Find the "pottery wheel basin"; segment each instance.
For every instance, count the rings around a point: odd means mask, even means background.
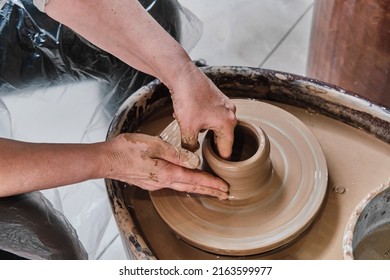
[[[241,120],[249,120],[255,126],[261,127],[269,138],[272,167],[270,178],[255,188],[250,189],[249,196],[242,199],[234,197],[226,201],[222,201],[202,195],[185,194],[169,189],[164,189],[150,193],[153,204],[160,216],[179,237],[193,245],[210,252],[228,255],[242,256],[261,253],[280,247],[291,241],[307,228],[319,210],[325,196],[327,185],[327,170],[325,157],[319,144],[313,134],[298,118],[274,105],[258,101],[243,99],[233,99],[237,109],[237,117]],[[234,165],[241,166],[236,170],[241,176],[231,188],[245,187],[252,182],[253,176],[257,182],[262,178],[256,178],[265,163],[259,162],[255,168],[248,170],[244,160],[238,164],[230,162],[228,174],[234,172]],[[164,129],[160,136],[165,140],[176,146],[180,146],[180,133],[176,120]],[[204,137],[200,137],[200,143],[204,143]],[[201,158],[203,153],[198,153]]]
[[[271,145],[270,156],[276,176],[268,189],[256,198],[243,200],[220,201],[210,197],[181,193],[166,189],[151,193],[134,186],[113,180],[106,180],[107,189],[115,218],[129,258],[144,259],[337,259],[343,258],[342,241],[345,227],[352,212],[362,198],[390,178],[390,114],[388,110],[351,93],[319,81],[281,72],[247,67],[205,67],[204,71],[222,91],[236,103],[238,117],[254,121],[268,135]],[[125,132],[138,132],[154,135],[161,135],[169,142],[178,145],[179,138],[172,117],[172,105],[168,90],[159,82],[155,81],[137,91],[123,104],[114,118],[107,135],[108,139]],[[275,109],[267,115],[268,108]]]

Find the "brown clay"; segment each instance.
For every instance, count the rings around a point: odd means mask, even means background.
[[[244,67],[210,67],[204,69],[211,79],[231,98],[239,98],[261,100],[277,106],[299,118],[312,132],[320,143],[326,157],[329,175],[329,188],[321,209],[317,216],[307,229],[291,242],[277,249],[264,253],[239,257],[207,252],[184,241],[160,218],[151,200],[148,192],[137,187],[113,180],[106,180],[107,189],[114,214],[122,239],[130,258],[143,259],[309,259],[343,259],[345,228],[356,206],[370,193],[389,180],[390,152],[390,115],[385,109],[356,97],[351,93],[321,82],[290,74],[262,69],[252,69]],[[133,94],[119,111],[111,124],[108,134],[108,140],[122,132],[139,132],[158,136],[173,120],[169,92],[157,82],[150,85]]]
[[[178,236],[193,245],[209,252],[238,256],[256,254],[275,249],[286,244],[294,239],[308,227],[318,212],[325,196],[327,185],[327,168],[325,158],[320,146],[310,130],[298,119],[289,113],[275,106],[259,101],[237,99],[233,100],[237,108],[237,115],[239,119],[261,128],[267,136],[263,135],[261,130],[251,129],[257,139],[259,148],[252,157],[242,161],[230,162],[221,160],[208,162],[213,170],[223,178],[232,183],[232,200],[224,201],[209,197],[182,193],[169,189],[165,189],[151,193],[151,199],[160,216]],[[180,146],[180,134],[177,123],[173,122],[161,134],[162,138],[176,146]],[[208,159],[217,159],[209,156],[210,142],[205,141],[203,150]],[[219,164],[225,165],[226,170],[221,173]],[[250,164],[252,159],[256,159],[254,168]],[[266,146],[269,137],[270,151]],[[232,180],[232,174],[239,178]],[[202,134],[199,142],[204,142]]]
[[[388,167],[390,163],[390,146],[382,141],[360,130],[343,123],[314,112],[279,103],[272,103],[298,117],[311,130],[319,141],[326,155],[327,163],[330,176],[330,189],[324,203],[324,207],[310,227],[291,243],[283,248],[266,253],[239,257],[245,259],[343,259],[342,241],[346,224],[355,206],[371,191],[389,178]],[[125,202],[131,205],[132,215],[154,255],[159,259],[228,259],[232,258],[223,254],[213,254],[190,245],[177,237],[156,212],[154,206],[151,202],[149,193],[136,187],[128,187],[124,189]],[[172,108],[160,109],[152,118],[144,122],[138,131],[153,135],[157,135],[172,122]],[[345,190],[341,193],[334,191],[341,188]],[[134,232],[130,227],[127,232]]]
[[[270,145],[268,137],[262,129],[254,123],[247,120],[239,120],[234,133],[234,141],[232,155],[230,160],[223,159],[217,154],[214,142],[214,132],[208,131],[202,143],[203,169],[224,179],[229,185],[229,200],[235,200],[258,199],[259,195],[264,195],[268,190],[273,171],[270,155]]]

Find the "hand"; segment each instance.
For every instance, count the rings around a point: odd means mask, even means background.
[[[174,110],[174,116],[178,122],[181,131],[182,147],[195,152],[199,148],[198,135],[202,130],[210,129],[214,131],[215,141],[219,155],[225,159],[229,159],[231,155],[234,138],[234,128],[237,122],[235,114],[236,110],[235,106],[228,97],[223,94],[199,68],[190,66],[190,70],[186,69],[182,71],[184,73],[177,80],[171,92]]]
[[[114,55],[129,65],[143,72],[151,75],[159,79],[172,91],[172,96],[176,118],[179,124],[182,135],[182,146],[193,151],[198,148],[198,135],[201,130],[212,129],[214,132],[216,145],[220,156],[226,159],[230,158],[233,140],[233,132],[236,124],[235,109],[233,104],[206,76],[200,69],[196,67],[189,56],[179,43],[170,36],[147,12],[138,1],[115,1],[91,0],[87,1],[65,0],[52,0],[46,6],[47,14],[67,26],[97,46]],[[94,13],[86,13],[92,6],[94,7]]]
[[[200,163],[200,159],[196,154],[174,146],[157,137],[133,133],[122,134],[109,141],[103,143],[106,156],[102,159],[103,170],[108,170],[108,174],[104,175],[104,177],[113,179],[138,186],[146,190],[152,191],[164,188],[170,188],[179,191],[202,194],[217,197],[220,199],[227,199],[227,194],[228,186],[226,182],[205,172],[196,169]]]

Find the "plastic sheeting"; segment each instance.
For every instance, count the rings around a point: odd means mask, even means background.
[[[116,110],[125,99],[140,87],[155,79],[130,67],[111,55],[101,50],[67,28],[42,13],[33,5],[32,0],[0,1],[0,136],[24,141],[60,143],[89,143],[99,141],[104,141],[109,124]],[[117,231],[108,200],[103,179],[53,189],[42,192],[54,206],[45,202],[45,209],[54,220],[69,220],[70,224],[58,229],[69,233],[68,237],[79,238],[83,246],[73,246],[79,249],[78,257],[84,258],[82,247],[86,250],[89,259],[96,259],[100,257],[107,245],[115,239]],[[141,3],[156,20],[177,40],[189,51],[197,42],[201,33],[201,22],[175,0],[142,0]],[[28,245],[19,240],[27,240],[39,219],[33,219],[33,224],[25,225],[26,239],[14,236],[11,229],[8,236],[0,235],[0,248],[26,258],[59,258],[49,245],[42,243],[30,243],[36,247],[36,256],[30,248],[26,251],[22,251]],[[35,193],[28,199],[37,201],[36,205],[42,205],[44,199]],[[6,211],[1,211],[0,224],[10,218]],[[0,207],[5,207],[4,200],[0,200]],[[13,250],[18,243],[18,249]],[[76,229],[77,234],[71,230]]]
[[[2,218],[0,220],[0,249],[7,252],[11,252],[15,255],[29,259],[86,259],[87,255],[85,249],[78,239],[75,231],[63,214],[54,209],[51,203],[39,192],[35,192],[30,194],[26,194],[0,199],[0,210]]]

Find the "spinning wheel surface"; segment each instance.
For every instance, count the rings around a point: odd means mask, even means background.
[[[192,194],[187,194],[168,189],[164,189],[150,193],[151,199],[156,210],[169,227],[182,239],[197,247],[210,252],[227,255],[240,256],[262,253],[282,246],[290,242],[305,230],[313,220],[321,206],[326,192],[328,177],[326,162],[322,149],[317,140],[309,129],[296,117],[280,108],[263,102],[245,99],[233,99],[237,109],[237,118],[245,120],[249,120],[259,126],[268,136],[271,147],[270,157],[273,165],[273,172],[270,182],[263,186],[265,190],[262,195],[243,200],[233,200],[221,201],[215,198]],[[161,134],[163,139],[175,145],[180,147],[180,132],[176,122],[172,122]],[[249,174],[243,174],[243,184],[246,178]],[[201,143],[203,139],[204,134],[200,138]]]

